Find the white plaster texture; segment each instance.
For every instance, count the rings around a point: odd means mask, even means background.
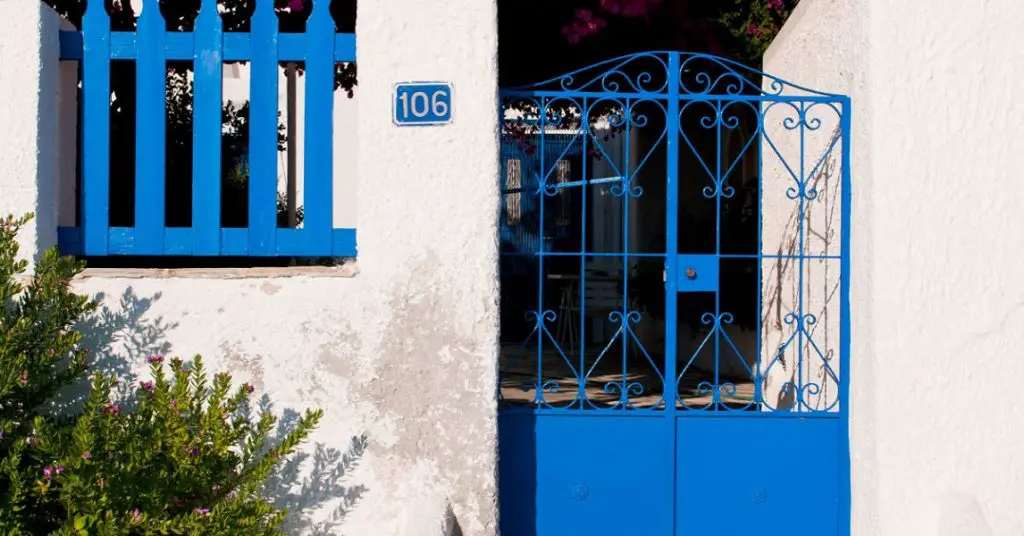
[[[98,365],[130,381],[146,373],[145,358],[153,352],[184,357],[202,353],[210,369],[232,371],[237,381],[251,381],[280,414],[318,406],[327,412],[301,467],[273,485],[272,494],[292,511],[288,529],[297,534],[344,534],[364,536],[489,535],[497,533],[496,468],[497,259],[498,155],[497,137],[496,4],[490,0],[386,0],[359,3],[358,32],[360,70],[356,150],[358,177],[358,268],[280,273],[223,271],[223,277],[211,277],[209,271],[152,271],[147,278],[131,272],[90,271],[74,287],[101,300],[103,310],[81,326],[98,355]],[[53,94],[48,110],[57,110],[57,19],[36,0],[0,1],[0,68],[25,77],[0,77],[0,98],[9,150],[0,155],[0,164],[16,174],[3,176],[0,188],[3,211],[48,210],[52,220],[40,220],[39,230],[54,235],[46,241],[33,232],[23,238],[31,245],[55,242],[57,193],[39,179],[56,172],[57,157],[46,152],[57,144],[55,111],[50,116],[41,101]],[[396,81],[444,79],[455,84],[454,123],[443,127],[400,128],[391,123],[391,90]]]
[[[60,19],[54,12],[37,0],[4,0],[0,5],[0,72],[5,73],[0,79],[0,146],[0,215],[35,212],[35,219],[24,228],[19,238],[22,257],[34,264],[46,248],[57,243],[57,208],[55,202],[58,168],[58,106],[60,73],[58,32]]]
[[[1024,408],[1019,396],[1024,364],[1019,356],[1024,339],[1024,284],[1020,279],[1020,252],[1024,246],[1024,184],[1018,174],[1024,113],[1015,96],[1024,90],[1024,38],[1015,25],[1024,15],[1024,4],[1014,0],[951,2],[864,0],[804,0],[766,55],[765,71],[817,88],[852,95],[852,316],[851,389],[852,527],[854,536],[905,534],[953,536],[1007,536],[1024,534],[1024,459],[1022,455]]]

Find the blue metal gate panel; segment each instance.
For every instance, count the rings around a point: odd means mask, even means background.
[[[839,419],[738,419],[727,417],[679,419],[677,430],[677,481],[680,492],[675,497],[678,534],[840,535],[840,472],[838,457],[841,431]],[[762,446],[755,457],[751,451],[754,437]]]
[[[502,91],[502,340],[499,431],[501,527],[506,536],[613,534],[675,535],[734,534],[845,535],[849,533],[848,374],[849,362],[849,98],[807,89],[715,56],[653,51],[613,59],[528,87]]]

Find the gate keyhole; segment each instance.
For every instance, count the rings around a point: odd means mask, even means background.
[[[691,280],[695,280],[697,276],[697,273],[695,269],[691,267],[692,268],[687,268],[685,274],[687,278]]]

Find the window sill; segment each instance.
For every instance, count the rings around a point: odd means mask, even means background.
[[[354,278],[359,272],[356,261],[349,261],[339,266],[262,267],[252,268],[191,268],[169,269],[121,268],[88,268],[78,275],[76,280],[85,280],[95,278],[120,279],[222,279],[227,280],[307,277],[316,278]]]

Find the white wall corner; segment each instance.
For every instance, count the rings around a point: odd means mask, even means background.
[[[4,0],[0,5],[0,70],[10,75],[0,77],[0,115],[3,119],[4,127],[0,135],[4,149],[0,154],[0,215],[34,212],[36,217],[19,236],[21,255],[34,265],[44,251],[57,243],[58,204],[57,199],[57,178],[59,171],[59,89],[60,85],[59,42],[60,17],[46,5],[36,0]]]

